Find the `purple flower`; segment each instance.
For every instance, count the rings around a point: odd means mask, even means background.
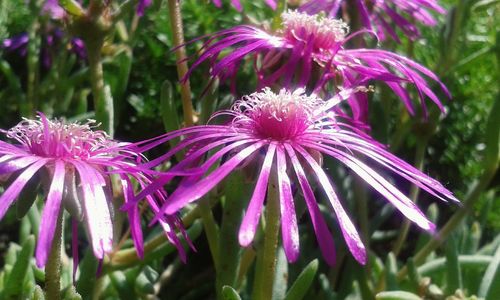
[[[352,37],[366,31],[359,31],[347,37],[348,26],[340,20],[317,15],[313,16],[295,11],[290,11],[282,14],[283,28],[276,34],[270,34],[258,28],[246,25],[242,25],[215,33],[204,44],[199,59],[193,63],[184,80],[201,64],[207,60],[211,65],[210,75],[224,80],[231,79],[233,91],[235,93],[236,74],[246,55],[253,55],[255,69],[258,77],[259,89],[268,86],[282,86],[289,89],[297,87],[306,87],[316,92],[326,92],[329,85],[340,85],[347,88],[368,84],[370,80],[379,80],[385,82],[401,99],[411,114],[415,112],[406,85],[413,84],[418,92],[424,115],[426,111],[424,99],[426,95],[443,110],[441,102],[426,81],[427,77],[437,82],[449,97],[447,89],[432,72],[416,62],[392,52],[374,49],[344,49],[343,45]],[[222,51],[226,54],[221,57]],[[228,52],[229,48],[235,48]]]
[[[61,51],[58,47],[63,39],[63,32],[57,28],[51,28],[44,33],[43,38],[43,45],[40,53],[43,64],[46,69],[51,68],[54,52]],[[26,56],[27,52],[27,47],[29,43],[29,36],[27,33],[23,33],[16,36],[3,40],[0,46],[8,52],[16,52],[21,56]],[[83,41],[78,38],[72,38],[68,45],[69,50],[82,60],[86,58],[86,52]]]
[[[401,42],[393,28],[393,24],[403,31],[410,39],[414,40],[420,36],[420,32],[417,27],[413,24],[416,20],[426,26],[432,26],[436,25],[436,21],[429,11],[433,11],[443,15],[446,11],[442,7],[438,5],[436,0],[376,0],[372,1],[358,0],[354,0],[362,25],[366,28],[371,30],[373,28],[377,33],[379,39],[385,40],[388,35],[398,42]],[[337,16],[341,7],[348,4],[343,0],[311,0],[299,8],[299,10],[311,14],[316,14],[323,11],[332,17]]]
[[[393,174],[400,176],[443,201],[459,201],[443,185],[391,154],[361,131],[347,123],[333,113],[331,101],[325,102],[315,96],[306,96],[301,88],[293,93],[281,89],[278,95],[265,88],[264,91],[246,96],[234,104],[232,110],[216,113],[214,117],[225,115],[231,117],[231,122],[224,125],[210,125],[189,127],[172,132],[151,141],[150,148],[182,135],[185,139],[164,155],[152,161],[150,167],[170,158],[177,152],[191,147],[188,155],[170,170],[174,173],[187,168],[200,173],[186,178],[186,183],[171,194],[156,218],[160,220],[164,217],[177,212],[188,204],[201,198],[239,166],[251,164],[262,166],[257,178],[255,187],[239,231],[239,241],[242,246],[248,246],[253,240],[264,203],[270,174],[274,173],[278,181],[279,201],[281,208],[281,228],[284,250],[289,261],[295,261],[299,253],[299,236],[291,184],[296,178],[302,192],[322,254],[330,265],[334,264],[335,254],[333,238],[321,214],[309,179],[314,178],[326,196],[335,214],[348,247],[355,259],[364,265],[366,261],[366,251],[358,233],[343,207],[333,184],[321,166],[321,155],[330,156],[349,168],[391,203],[405,216],[425,230],[434,233],[435,227],[414,203],[391,183],[386,176],[375,169],[373,165],[378,165]],[[138,195],[135,201],[161,188],[176,175],[167,172]],[[212,153],[204,163],[197,163],[208,153]],[[223,160],[219,166],[213,167],[218,160]],[[358,159],[359,155],[364,155],[364,160]]]
[[[64,9],[59,5],[59,1],[57,0],[46,0],[42,8],[42,12],[48,15],[53,19],[63,19],[65,15],[66,14]]]
[[[43,114],[39,114],[39,120],[26,119],[11,129],[4,132],[8,138],[15,140],[16,145],[0,141],[0,175],[8,175],[12,181],[0,197],[0,220],[4,216],[10,206],[32,178],[40,181],[46,192],[46,201],[42,214],[36,250],[36,262],[39,267],[44,267],[50,252],[55,228],[61,207],[67,208],[74,220],[83,221],[89,234],[94,255],[99,259],[103,259],[104,255],[113,250],[113,232],[112,207],[113,193],[111,179],[111,174],[117,174],[122,182],[122,190],[126,203],[133,194],[132,180],[144,186],[150,182],[150,176],[137,166],[142,162],[142,156],[134,150],[131,144],[121,143],[111,140],[104,131],[93,131],[90,122],[86,124],[66,123],[59,120],[48,120]],[[142,256],[143,249],[139,210],[136,204],[129,209],[129,216],[132,236],[139,255]],[[175,233],[175,228],[183,229],[176,216],[169,216],[160,221],[169,239],[183,253],[183,249]],[[158,213],[165,199],[165,193],[158,191],[148,197],[147,201],[153,212]]]
[[[241,12],[243,9],[240,0],[231,0],[231,5],[239,11]],[[276,0],[264,0],[265,3],[274,10],[277,6],[277,4]],[[220,0],[212,0],[213,4],[217,7],[219,8],[222,7],[222,1]]]
[[[144,14],[145,9],[151,5],[152,4],[152,0],[139,0],[136,10],[137,15],[139,16],[143,16]]]

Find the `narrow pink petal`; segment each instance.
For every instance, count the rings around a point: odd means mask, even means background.
[[[44,267],[47,261],[48,256],[52,248],[52,242],[59,215],[64,184],[65,170],[65,163],[60,160],[55,160],[55,168],[47,198],[42,214],[39,229],[39,234],[36,249],[36,263],[39,268]],[[60,238],[59,236],[54,238]]]
[[[133,207],[127,210],[128,217],[129,219],[131,236],[138,256],[142,259],[144,257],[144,253],[143,236],[141,226],[140,214],[138,205],[134,205]],[[125,203],[129,203],[133,198],[133,188],[132,184],[127,176],[123,175],[122,174],[121,181]]]
[[[292,193],[290,184],[290,180],[287,173],[287,166],[285,153],[282,144],[277,149],[277,169],[279,193],[281,217],[282,236],[284,249],[286,255],[289,262],[294,262],[297,260],[299,252],[299,236],[296,216]]]
[[[364,180],[389,201],[408,218],[424,229],[433,232],[435,229],[435,225],[426,218],[426,217],[414,203],[407,197],[391,184],[375,171],[359,160],[349,155],[338,150],[332,149],[332,151],[324,149],[318,147],[317,149],[334,157],[339,160],[351,169]]]
[[[286,149],[294,167],[296,174],[306,202],[318,243],[321,251],[328,265],[333,266],[336,260],[336,255],[334,241],[332,235],[329,230],[327,225],[322,216],[315,198],[314,193],[308,181],[300,162],[297,157],[295,152],[290,144],[285,144]]]
[[[39,157],[35,156],[16,157],[8,156],[6,155],[1,158],[6,160],[1,162],[0,163],[0,174],[5,174],[14,172],[23,169],[32,164],[40,159]]]
[[[175,197],[172,195],[164,207],[162,207],[161,213],[174,214],[186,204],[197,200],[202,197],[222,180],[245,159],[257,150],[261,148],[265,142],[261,141],[262,142],[257,142],[243,149],[225,163],[219,167],[209,175],[200,181],[191,189],[185,190],[185,192]]]
[[[97,182],[101,181],[97,177],[103,177],[89,165],[76,160],[72,162],[78,171],[81,181],[81,187],[83,191],[84,198],[83,202],[85,211],[85,216],[91,238],[93,250],[95,257],[99,259],[103,259],[104,255],[112,250],[113,234],[112,229],[112,224],[109,210],[107,205],[107,201],[102,186]]]
[[[263,205],[266,195],[267,187],[276,147],[275,143],[271,143],[268,148],[255,188],[239,230],[239,244],[245,247],[251,243],[254,237],[260,217]]]
[[[0,220],[4,216],[6,212],[14,200],[15,200],[26,184],[32,177],[41,167],[45,165],[48,159],[40,159],[28,167],[19,175],[16,179],[4,192],[0,197]]]
[[[306,160],[312,168],[319,182],[323,188],[334,210],[336,215],[345,240],[350,251],[358,262],[362,264],[366,264],[367,258],[366,250],[355,227],[342,206],[333,187],[326,174],[321,167],[310,154],[301,147],[297,145],[295,148]]]

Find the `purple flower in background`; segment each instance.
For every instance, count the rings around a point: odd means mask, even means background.
[[[443,110],[442,104],[427,82],[425,76],[437,82],[449,97],[447,89],[431,71],[419,64],[405,57],[388,51],[375,49],[344,49],[344,45],[351,37],[367,31],[359,31],[348,36],[348,26],[340,20],[317,15],[311,15],[294,11],[289,11],[282,14],[283,27],[277,34],[270,34],[256,27],[245,25],[238,26],[215,33],[203,44],[201,56],[192,65],[184,80],[201,64],[206,61],[211,64],[210,74],[223,80],[231,79],[233,92],[235,92],[236,74],[245,57],[252,54],[254,58],[254,67],[258,77],[259,89],[268,86],[282,86],[289,89],[297,87],[306,87],[318,93],[326,91],[329,84],[338,85],[347,88],[368,84],[372,79],[385,82],[405,104],[410,113],[415,113],[406,85],[413,84],[418,92],[424,115],[426,111],[424,99],[426,95]]]
[[[240,0],[231,0],[231,5],[239,11],[241,12],[243,9]],[[277,6],[277,1],[275,0],[264,0],[265,3],[274,10]],[[213,4],[217,7],[219,8],[222,7],[222,1],[220,0],[212,0]]]
[[[93,131],[90,122],[86,124],[68,123],[58,120],[48,120],[43,114],[39,114],[39,120],[26,119],[11,129],[4,132],[8,138],[15,140],[16,145],[0,141],[0,174],[9,176],[10,182],[0,197],[0,220],[4,216],[10,206],[32,179],[44,187],[46,194],[46,201],[42,213],[36,250],[36,262],[39,267],[44,267],[50,252],[56,223],[62,206],[69,211],[76,226],[76,221],[83,221],[89,234],[94,255],[99,259],[103,259],[104,255],[113,250],[113,230],[112,209],[113,193],[111,179],[111,174],[116,174],[121,180],[125,203],[134,192],[132,182],[138,182],[142,187],[150,182],[149,175],[137,166],[142,160],[142,156],[134,150],[132,144],[122,143],[111,140],[104,131]],[[129,215],[132,236],[139,255],[142,256],[143,250],[139,211],[137,205],[130,208]],[[182,231],[180,221],[174,216],[167,216],[161,223],[169,240],[181,251],[182,257],[184,250],[175,233],[176,227]],[[158,213],[166,197],[160,190],[148,197],[147,201],[153,212]],[[76,246],[76,235],[72,241]]]
[[[58,47],[63,39],[63,32],[57,28],[51,28],[44,34],[42,42],[42,48],[40,52],[42,61],[45,68],[51,68],[54,52],[60,51]],[[27,33],[23,33],[3,40],[0,46],[8,52],[16,52],[22,56],[26,56],[27,52],[27,47],[29,43],[29,37]],[[83,41],[77,37],[70,40],[67,46],[68,50],[78,56],[78,58],[82,60],[86,58],[86,52]]]
[[[53,19],[63,19],[65,15],[66,14],[64,9],[59,5],[59,1],[57,0],[46,0],[42,8],[42,12],[48,15]]]
[[[389,36],[398,42],[401,42],[393,27],[394,25],[401,30],[411,39],[414,40],[420,36],[420,32],[417,27],[413,23],[416,21],[426,26],[432,26],[436,25],[436,21],[429,11],[433,11],[443,15],[446,11],[438,5],[436,0],[375,0],[371,1],[359,0],[354,0],[362,25],[366,28],[375,30],[380,40],[384,40]],[[300,7],[299,10],[311,14],[316,14],[320,12],[325,12],[331,17],[337,17],[342,6],[348,4],[343,0],[311,0]]]
[[[29,41],[29,37],[27,33],[23,33],[13,37],[3,40],[1,44],[1,48],[2,48],[9,52],[16,51],[18,51],[22,56],[26,55],[27,48],[26,47]]]
[[[144,14],[145,9],[151,5],[152,4],[152,0],[139,0],[138,4],[137,5],[136,12],[138,16],[143,16]]]
[[[366,261],[366,250],[352,222],[341,204],[334,186],[321,164],[322,155],[330,156],[349,168],[391,203],[405,216],[427,231],[434,232],[435,227],[412,201],[388,181],[387,177],[371,165],[377,164],[391,173],[402,177],[443,201],[458,201],[448,190],[435,180],[388,152],[374,140],[333,113],[331,101],[323,101],[315,96],[306,96],[301,88],[293,93],[283,90],[276,94],[268,89],[246,96],[234,104],[232,110],[216,113],[214,117],[225,115],[233,120],[225,125],[195,126],[174,131],[150,141],[150,148],[183,135],[185,139],[168,152],[151,162],[150,167],[167,160],[180,150],[191,149],[185,157],[169,171],[174,173],[187,168],[192,171],[196,170],[199,174],[187,177],[186,183],[171,194],[156,219],[176,213],[188,204],[201,198],[238,167],[250,163],[262,166],[251,198],[239,231],[239,241],[242,246],[248,246],[254,238],[265,199],[270,174],[274,173],[278,181],[279,201],[281,208],[281,228],[284,250],[289,261],[296,261],[299,253],[299,237],[291,183],[296,178],[302,192],[322,254],[330,265],[334,264],[335,258],[334,241],[326,223],[322,217],[309,179],[315,178],[334,211],[346,243],[353,256],[363,265]],[[161,188],[176,175],[167,172],[136,196],[135,201]],[[211,153],[204,163],[199,162],[207,153]],[[220,159],[222,164],[214,167]],[[367,159],[358,159],[361,154]]]

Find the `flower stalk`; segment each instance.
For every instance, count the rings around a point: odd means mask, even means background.
[[[60,213],[58,218],[51,249],[45,269],[45,281],[46,298],[49,299],[57,300],[61,299],[60,291],[61,285],[61,249],[63,237],[62,235],[63,221],[63,215],[64,214]]]
[[[185,44],[180,6],[180,1],[176,0],[169,0],[168,2],[171,27],[173,34],[173,38],[174,46],[176,49],[175,53],[177,61],[177,68],[178,76],[181,81],[180,86],[184,120],[185,126],[190,126],[194,124],[194,116],[193,107],[191,101],[191,92],[189,80],[184,78],[188,71],[188,67],[186,59],[186,51],[183,45]]]
[[[253,291],[253,300],[261,300],[272,299],[274,278],[276,266],[276,256],[277,252],[280,223],[280,217],[279,194],[277,186],[277,179],[270,181],[268,188],[268,194],[265,215],[264,241],[257,254],[256,269],[255,273],[256,275]]]

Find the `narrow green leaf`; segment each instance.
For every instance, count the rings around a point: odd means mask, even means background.
[[[224,300],[241,300],[241,298],[237,292],[230,286],[225,285],[225,286],[222,287],[222,295]]]
[[[68,300],[81,300],[82,298],[82,296],[76,292],[76,290],[75,288],[71,283],[68,288],[67,287],[63,293],[63,299]]]
[[[64,8],[65,11],[74,16],[81,17],[85,15],[85,11],[84,10],[78,2],[74,0],[59,0],[59,5]]]
[[[288,272],[288,262],[286,256],[282,247],[279,247],[277,251],[276,267],[275,272],[273,287],[273,299],[284,299],[287,292]]]
[[[386,290],[396,290],[398,289],[397,274],[398,270],[396,258],[393,252],[389,252],[388,256],[387,256],[385,272],[386,282]]]
[[[487,122],[486,128],[485,141],[486,146],[484,154],[484,166],[485,170],[489,170],[490,172],[494,172],[497,168],[499,163],[500,157],[500,126],[498,126],[498,116],[500,116],[500,92],[497,96],[489,115]]]
[[[135,283],[135,289],[139,294],[143,295],[147,295],[154,294],[155,290],[154,287],[154,283],[156,279],[154,279],[154,277],[147,278],[149,277],[144,273],[146,272],[141,272],[137,277]],[[149,268],[151,267],[147,266],[145,267]]]
[[[5,265],[9,265],[13,266],[15,263],[17,259],[18,253],[21,249],[21,246],[15,243],[11,242],[7,251],[7,252],[4,257],[5,263]]]
[[[125,274],[121,271],[116,271],[109,274],[109,277],[113,286],[118,293],[120,299],[129,300],[133,300],[138,298],[133,287],[127,280]]]
[[[469,234],[465,236],[465,240],[462,251],[460,252],[463,254],[473,254],[477,252],[482,234],[481,229],[479,222],[474,222],[470,228]]]
[[[486,271],[481,282],[478,292],[478,297],[483,298],[487,300],[491,299],[492,300],[497,299],[492,295],[499,295],[500,289],[500,247],[498,247],[493,258]]]
[[[492,256],[480,255],[461,255],[457,258],[462,268],[486,268],[490,264],[492,260]],[[417,270],[421,276],[428,276],[444,270],[445,270],[446,266],[446,258],[439,258],[428,262],[421,266]]]
[[[413,258],[409,258],[407,264],[408,270],[408,274],[413,290],[413,291],[417,292],[420,285],[421,276],[420,275],[414,262]]]
[[[336,298],[336,296],[334,292],[334,288],[332,287],[328,278],[325,274],[321,273],[320,275],[319,273],[318,279],[322,290],[327,300],[335,300]]]
[[[211,116],[215,112],[217,104],[219,81],[218,79],[211,79],[209,83],[210,84],[207,88],[207,90],[205,94],[201,100],[200,123],[201,124],[206,124]]]
[[[420,299],[422,298],[415,294],[409,292],[403,291],[385,291],[377,294],[375,298],[377,300],[422,300]]]
[[[11,272],[6,282],[4,291],[4,295],[9,296],[13,296],[18,295],[21,293],[23,285],[22,284],[27,273],[30,267],[30,263],[34,252],[35,244],[35,240],[34,236],[30,236],[22,245],[22,248],[19,254]]]
[[[180,124],[178,116],[177,108],[175,104],[176,102],[174,98],[174,94],[173,87],[171,81],[165,80],[162,85],[161,90],[160,101],[162,118],[164,126],[166,131],[172,131],[180,128]]]
[[[42,288],[38,285],[36,285],[32,294],[30,298],[32,300],[45,300],[45,296]]]
[[[81,295],[83,299],[92,299],[93,289],[96,283],[96,275],[98,263],[92,252],[92,251],[89,247],[85,252],[84,256],[82,260],[79,265],[80,274],[76,284],[76,288],[77,292]]]
[[[461,270],[458,258],[458,246],[457,239],[455,235],[451,235],[448,239],[446,246],[446,267],[447,289],[447,294],[454,294],[456,290],[462,288],[462,283]]]
[[[319,264],[317,259],[312,261],[304,268],[290,288],[285,297],[286,300],[298,300],[303,299],[309,289],[310,288],[318,269]]]

